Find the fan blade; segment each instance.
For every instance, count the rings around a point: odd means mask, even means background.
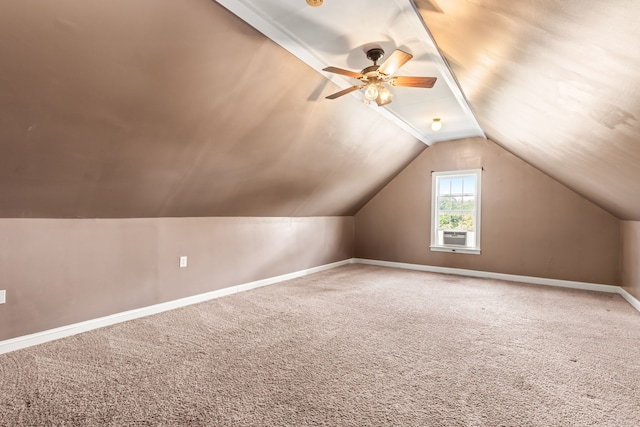
[[[335,93],[325,97],[327,99],[335,99],[346,94],[350,93],[363,87],[365,85],[355,85],[351,87]]]
[[[401,50],[395,50],[383,64],[378,68],[378,72],[387,75],[393,75],[396,71],[413,57],[413,55],[408,53]]]
[[[402,76],[398,76],[389,80],[389,84],[393,86],[415,87],[422,88],[432,88],[436,82],[437,78],[433,77],[414,77]]]
[[[363,77],[363,75],[359,73],[339,68],[331,66],[323,69],[323,71],[325,71],[329,72],[359,79]]]
[[[424,9],[435,12],[440,13],[445,13],[443,11],[434,0],[426,0],[424,1],[420,1],[416,2],[418,7],[418,9],[422,9],[424,6]]]

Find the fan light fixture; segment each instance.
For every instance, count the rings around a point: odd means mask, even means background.
[[[382,106],[388,104],[392,101],[393,96],[389,90],[386,86],[380,83],[372,83],[367,85],[364,92],[364,96],[362,100],[365,104],[370,104],[373,100],[378,106]]]
[[[368,85],[364,93],[365,97],[369,100],[373,101],[374,100],[378,97],[379,93],[378,85],[374,83]]]
[[[384,57],[384,50],[381,48],[371,48],[366,53],[367,58],[373,62],[373,65],[369,66],[358,72],[356,72],[332,66],[322,69],[325,71],[358,79],[361,83],[327,96],[326,99],[334,99],[360,89],[364,89],[364,93],[363,102],[369,105],[371,101],[375,101],[378,106],[382,106],[391,103],[393,96],[386,85],[422,88],[429,88],[433,87],[437,79],[436,77],[426,77],[394,76],[394,73],[402,66],[414,56],[409,53],[396,49],[384,63],[378,66],[378,61]],[[309,2],[313,0],[306,0]]]
[[[380,106],[385,105],[391,102],[392,98],[392,94],[391,93],[387,88],[380,84],[381,88],[379,91],[379,94],[376,100],[376,103]]]
[[[439,118],[434,118],[431,125],[431,129],[434,131],[438,131],[441,129],[442,125],[441,119]]]

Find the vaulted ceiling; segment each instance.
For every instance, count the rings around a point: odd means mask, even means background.
[[[0,217],[292,216],[351,215],[428,145],[353,97],[336,104],[323,98],[339,87],[212,0],[3,0],[0,4]],[[640,4],[632,1],[600,2],[588,0],[552,1],[416,0],[416,6],[456,76],[483,130],[495,142],[622,218],[640,220],[640,76],[636,71],[640,58],[635,42],[640,39]]]
[[[640,2],[631,0],[604,2],[596,0],[437,0],[438,11],[431,0],[416,0],[421,14],[448,60],[487,135],[506,149],[623,219],[640,220],[640,57]]]

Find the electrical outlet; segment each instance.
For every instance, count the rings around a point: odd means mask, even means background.
[[[187,267],[187,256],[180,256],[179,265],[182,268]]]
[[[6,303],[6,290],[0,290],[0,304],[2,304]]]

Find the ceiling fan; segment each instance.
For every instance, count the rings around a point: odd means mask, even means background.
[[[373,65],[365,68],[359,73],[331,66],[323,69],[325,71],[350,77],[360,80],[362,83],[327,96],[326,99],[334,99],[362,88],[365,88],[363,101],[368,103],[374,100],[379,107],[388,104],[392,101],[392,94],[385,85],[424,88],[429,88],[433,87],[436,81],[437,77],[424,77],[392,76],[396,71],[414,56],[397,48],[381,65],[376,64],[384,55],[384,50],[380,48],[372,48],[367,51],[366,55],[369,60],[373,61]]]

